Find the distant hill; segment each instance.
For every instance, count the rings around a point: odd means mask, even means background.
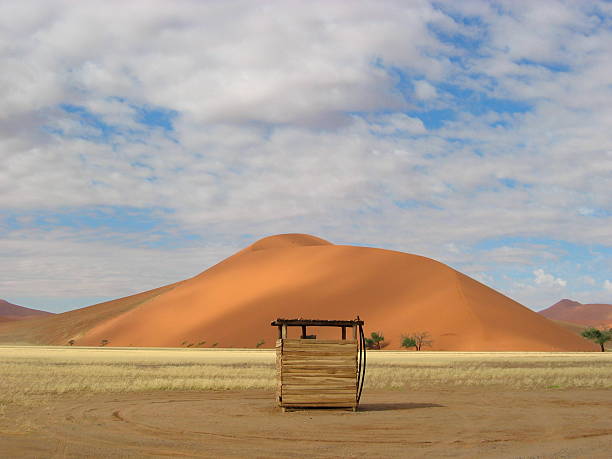
[[[8,321],[28,319],[37,317],[54,315],[52,313],[35,309],[25,307],[13,304],[5,300],[0,299],[0,321]]]
[[[283,234],[262,239],[258,241],[192,278],[140,294],[22,323],[0,323],[0,342],[26,342],[44,344],[64,344],[73,339],[76,345],[98,345],[105,341],[110,346],[159,346],[178,347],[187,343],[199,343],[204,347],[253,347],[263,340],[263,347],[274,348],[277,330],[269,324],[277,318],[351,319],[358,315],[365,321],[366,334],[376,330],[384,334],[389,349],[400,349],[401,334],[428,331],[433,342],[430,350],[489,351],[596,351],[597,346],[485,285],[437,261],[417,255],[375,248],[335,245],[317,237],[301,234]],[[313,329],[309,332],[324,338],[338,338],[338,330]]]
[[[585,326],[605,327],[609,328],[612,327],[612,304],[584,304],[568,299],[563,299],[546,309],[539,311],[540,314],[552,320],[567,322]]]

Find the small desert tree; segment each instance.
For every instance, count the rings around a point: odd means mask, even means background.
[[[69,345],[72,346],[75,344],[75,340],[74,339],[70,339],[68,342]]]
[[[417,344],[415,340],[415,339],[410,336],[406,336],[402,335],[401,346],[405,348],[409,348],[414,347],[416,348]]]
[[[366,338],[366,344],[367,348],[380,350],[384,341],[384,335],[380,332],[372,332],[370,338]]]
[[[425,331],[420,332],[416,332],[409,335],[409,338],[415,341],[414,347],[417,351],[421,350],[423,346],[431,346],[433,342],[430,338],[430,334]]]
[[[266,341],[262,339],[256,343],[256,348],[260,348],[265,342]]]
[[[593,327],[589,327],[580,334],[585,338],[591,340],[600,345],[601,351],[605,352],[604,344],[612,339],[612,329],[604,330],[606,329],[598,329]]]
[[[104,340],[101,340],[100,345],[102,346],[106,346],[109,342],[110,341],[106,339],[102,339]]]

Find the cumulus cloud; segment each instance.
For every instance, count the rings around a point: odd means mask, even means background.
[[[27,2],[5,5],[0,12],[14,40],[6,41],[5,56],[14,67],[6,78],[0,113],[28,111],[34,106],[47,106],[68,97],[82,99],[108,95],[128,97],[175,109],[202,122],[332,123],[349,111],[367,111],[401,107],[406,104],[392,95],[393,81],[381,65],[373,65],[374,61],[396,66],[409,65],[422,74],[442,75],[447,64],[435,55],[446,47],[433,39],[427,24],[452,21],[432,6],[422,2],[413,4],[364,2],[357,8],[342,2],[265,2],[257,6],[241,1],[229,1],[223,8],[193,0],[170,6],[165,2],[135,2],[123,5],[121,14],[106,5],[89,2],[60,2],[51,10],[39,2]]]
[[[596,282],[594,278],[590,276],[583,276],[582,279],[584,282],[585,283],[591,286],[597,285],[596,284]]]
[[[588,274],[604,282],[554,245],[554,241],[594,248],[593,258],[607,258],[612,220],[612,142],[608,133],[612,118],[610,10],[598,2],[518,2],[497,8],[489,2],[327,2],[224,2],[222,7],[208,2],[128,2],[118,10],[97,2],[50,2],[25,1],[0,4],[0,210],[0,241],[17,244],[40,240],[39,251],[62,263],[56,240],[41,238],[40,213],[56,213],[56,222],[45,227],[48,232],[70,230],[60,239],[69,244],[79,238],[72,217],[102,207],[165,210],[143,237],[176,230],[220,247],[219,255],[264,234],[293,231],[311,232],[337,242],[374,245],[429,255],[499,283],[506,265],[545,266],[550,259],[574,265],[574,278]],[[52,265],[43,262],[35,277],[28,275],[35,263],[25,264],[11,251],[4,260],[16,270],[6,270],[5,282],[38,282],[38,291],[54,295]],[[107,253],[114,247],[134,247],[124,228],[89,228]],[[562,287],[568,282],[536,269],[536,286]],[[85,265],[91,253],[83,241],[69,249],[80,257],[70,266]],[[148,263],[163,247],[122,252]],[[107,286],[90,275],[89,295]],[[155,279],[173,276],[155,266]],[[516,243],[520,239],[537,240],[541,247]],[[204,255],[201,268],[215,261]],[[2,284],[7,293],[18,284]]]
[[[534,282],[539,285],[546,287],[567,287],[567,281],[561,278],[555,277],[554,275],[547,273],[542,269],[538,269],[533,271],[534,277]]]
[[[415,85],[415,95],[417,99],[422,100],[426,100],[435,98],[437,96],[437,92],[434,86],[427,82],[428,81],[420,80],[415,82],[414,87]]]

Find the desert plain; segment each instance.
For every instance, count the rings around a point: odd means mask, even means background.
[[[283,413],[276,405],[274,395],[275,373],[273,351],[265,349],[196,349],[12,346],[0,346],[0,457],[361,457],[608,457],[612,448],[612,353],[368,351],[366,385],[358,412],[318,409]]]

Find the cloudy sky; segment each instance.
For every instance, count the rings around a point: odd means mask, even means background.
[[[160,286],[196,274],[262,236],[293,231],[314,234],[336,243],[382,247],[436,258],[537,310],[566,297],[583,302],[612,302],[612,3],[584,1],[337,1],[306,2],[226,1],[19,1],[0,2],[0,297],[26,306],[62,311]]]

